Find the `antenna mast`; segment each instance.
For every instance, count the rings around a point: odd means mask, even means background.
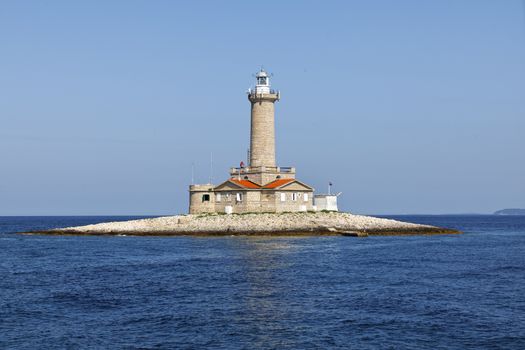
[[[213,152],[210,152],[210,168],[209,183],[212,184],[213,182]]]
[[[194,185],[194,164],[192,161],[191,168],[191,184]]]

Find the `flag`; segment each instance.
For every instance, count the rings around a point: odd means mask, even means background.
[[[243,168],[244,168],[245,165],[243,161],[240,162],[240,167]]]

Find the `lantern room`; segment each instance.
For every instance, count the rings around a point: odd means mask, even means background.
[[[255,93],[258,94],[269,94],[270,92],[270,86],[269,75],[262,68],[256,75],[256,80]]]

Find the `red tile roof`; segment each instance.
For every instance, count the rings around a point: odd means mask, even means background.
[[[250,189],[275,189],[283,186],[296,180],[293,179],[278,179],[263,186],[261,186],[249,180],[241,180],[237,178],[231,178],[228,180],[242,187]]]
[[[262,187],[257,184],[248,180],[240,180],[235,178],[231,178],[230,181],[243,187],[251,189],[259,189]]]
[[[291,182],[296,181],[293,179],[278,179],[263,186],[263,188],[268,189],[274,189],[282,186]]]

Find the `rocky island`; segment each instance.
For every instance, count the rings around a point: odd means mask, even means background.
[[[248,91],[248,99],[250,103],[250,145],[246,162],[241,161],[238,167],[230,167],[229,178],[219,184],[212,184],[211,174],[209,183],[195,184],[193,180],[189,188],[189,214],[119,222],[102,223],[84,226],[60,228],[30,233],[65,235],[167,235],[171,236],[190,235],[194,236],[233,235],[336,235],[357,236],[380,235],[421,234],[439,234],[460,233],[454,230],[381,218],[338,212],[337,200],[341,192],[334,194],[331,190],[332,185],[330,181],[327,194],[315,193],[313,187],[296,178],[296,169],[292,166],[278,166],[276,161],[275,142],[275,125],[274,104],[281,99],[280,92],[270,88],[270,75],[262,69],[256,75],[256,86]]]
[[[68,227],[28,233],[33,234],[74,235],[120,235],[153,236],[231,236],[235,235],[252,236],[264,235],[271,236],[304,236],[327,235],[363,236],[374,235],[404,235],[427,234],[455,234],[461,231],[432,226],[403,222],[389,219],[338,212],[294,212],[292,213],[267,213],[223,214],[196,214],[171,216],[118,222],[113,222],[74,227]]]

